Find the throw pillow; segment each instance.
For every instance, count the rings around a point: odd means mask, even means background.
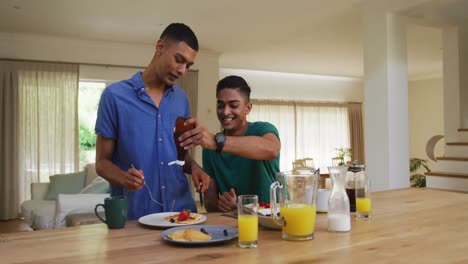
[[[70,215],[77,214],[90,214],[94,215],[94,209],[97,204],[102,204],[105,198],[110,196],[108,194],[59,194],[57,197],[56,204],[55,227],[56,228],[66,227],[66,217]],[[98,212],[103,210],[101,206],[98,210]]]
[[[109,182],[107,181],[103,178],[99,176],[98,177],[94,179],[91,183],[84,188],[80,193],[85,194],[98,194],[109,193]]]
[[[85,181],[85,177],[86,175],[84,171],[81,171],[76,173],[60,174],[54,175],[49,177],[50,181],[48,190],[46,198],[48,200],[56,200],[58,194],[77,194],[83,189]]]
[[[85,186],[89,185],[95,178],[99,176],[96,172],[96,168],[95,163],[89,163],[84,166],[84,170],[86,173],[86,179]]]

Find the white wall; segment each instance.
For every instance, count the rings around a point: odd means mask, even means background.
[[[109,66],[91,65],[81,64],[79,67],[79,71],[80,80],[85,81],[104,81],[109,84],[120,80],[127,79],[134,75],[138,71],[143,71],[145,67],[121,67]]]
[[[220,128],[215,112],[215,90],[216,84],[219,79],[231,74],[243,76],[252,88],[252,98],[288,99],[320,101],[344,101],[363,102],[363,84],[361,79],[321,76],[228,69],[219,69],[218,58],[220,54],[200,51],[193,69],[199,70],[199,89],[197,118],[212,131],[216,131]],[[153,54],[153,46],[133,44],[61,38],[42,35],[0,33],[0,58],[72,62],[112,65],[122,65],[135,66],[135,69],[127,69],[118,67],[82,65],[79,70],[82,77],[88,79],[95,79],[118,80],[128,78],[136,71],[138,67],[144,68],[150,60]],[[437,134],[443,135],[443,95],[442,80],[438,79],[414,81],[409,83],[410,156],[415,157],[428,158],[425,154],[425,144],[430,137]],[[199,147],[196,152],[197,161],[201,157]],[[436,154],[442,152],[436,150]]]
[[[220,69],[220,79],[230,75],[237,75],[243,77],[252,89],[251,98],[260,99],[281,99],[302,100],[319,101],[348,102],[363,102],[363,84],[361,79],[340,77],[322,76],[316,75],[283,73],[247,70],[231,69]]]
[[[152,58],[154,53],[154,46],[150,45],[122,43],[65,38],[43,35],[11,33],[0,32],[0,58],[47,61],[111,65],[122,65],[135,67],[135,69],[126,69],[118,67],[110,67],[83,65],[79,68],[84,79],[98,79],[115,80],[128,79],[140,68],[145,68]],[[198,83],[200,94],[198,98],[198,111],[197,115],[202,123],[214,132],[218,126],[217,120],[207,114],[212,110],[207,107],[215,104],[214,96],[211,98],[203,95],[212,93],[215,89],[219,76],[218,54],[201,50],[197,55],[196,62],[192,69],[199,71],[198,79]],[[197,160],[201,161],[201,155],[196,155]],[[200,153],[199,149],[196,153]]]
[[[408,86],[409,112],[410,158],[415,158],[428,159],[426,152],[426,143],[432,136],[439,135],[444,135],[444,107],[443,82],[442,78],[431,79],[414,81],[410,81]],[[435,151],[435,156],[441,156],[444,154],[444,148],[445,140],[443,139],[438,142]],[[435,166],[435,162],[429,160],[429,167],[434,170]]]

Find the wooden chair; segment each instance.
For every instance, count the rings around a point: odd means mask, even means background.
[[[305,163],[303,159],[298,159],[292,162],[293,168],[294,169],[301,168],[305,167]]]
[[[341,162],[342,163],[343,162],[341,158],[342,157],[333,157],[332,160],[332,166],[339,166]]]
[[[304,158],[303,160],[305,167],[311,168],[315,168],[314,162],[313,158]]]

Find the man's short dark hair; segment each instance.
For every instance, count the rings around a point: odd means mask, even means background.
[[[250,97],[251,89],[247,83],[243,78],[239,76],[232,75],[224,78],[218,82],[216,92],[216,96],[218,96],[219,92],[224,89],[239,89],[241,94],[247,98],[246,103],[250,102]]]
[[[173,23],[168,26],[165,29],[162,33],[160,37],[160,39],[170,40],[179,42],[183,41],[184,42],[194,50],[198,52],[199,48],[198,41],[196,36],[194,32],[186,25],[182,23]]]

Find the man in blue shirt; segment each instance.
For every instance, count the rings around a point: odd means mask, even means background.
[[[177,159],[177,152],[173,136],[174,123],[178,116],[189,117],[188,99],[182,89],[173,84],[179,77],[183,76],[194,62],[198,49],[198,41],[192,30],[184,24],[175,23],[170,25],[164,30],[156,44],[154,57],[144,71],[136,73],[131,79],[115,83],[105,89],[100,100],[95,130],[97,135],[96,148],[96,172],[111,183],[111,196],[126,196],[129,200],[128,219],[132,220],[148,214],[189,209],[193,212],[197,211],[188,183],[187,179],[178,165],[169,165],[168,163]],[[209,185],[210,177],[187,155],[184,171],[191,174],[197,190],[205,192]]]

